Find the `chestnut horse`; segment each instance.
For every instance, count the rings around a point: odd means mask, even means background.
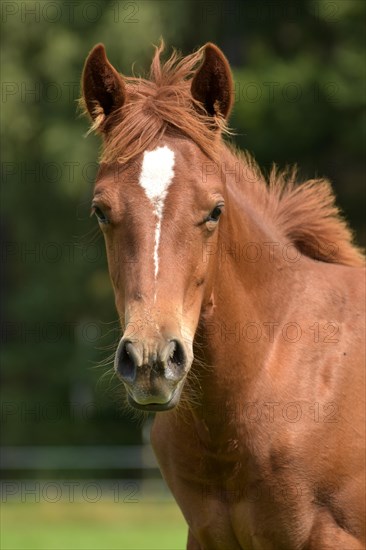
[[[253,160],[222,140],[229,131],[226,123],[232,107],[233,83],[228,61],[216,46],[210,43],[183,59],[175,52],[164,64],[161,60],[163,45],[156,48],[148,79],[123,77],[111,66],[102,44],[96,45],[87,58],[83,74],[83,105],[93,121],[92,129],[103,135],[103,148],[92,205],[105,239],[110,273],[123,332],[115,357],[115,370],[122,381],[132,408],[156,412],[152,433],[152,442],[162,473],[189,525],[188,550],[360,549],[365,547],[364,503],[364,355],[363,336],[364,304],[363,256],[352,242],[351,232],[340,216],[329,182],[317,179],[296,185],[294,172],[281,173],[273,169],[268,183]]]

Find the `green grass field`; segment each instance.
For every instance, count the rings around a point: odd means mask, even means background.
[[[105,501],[94,503],[79,502],[33,503],[9,502],[1,505],[1,533],[0,544],[1,550],[72,550],[76,549],[95,550],[183,550],[186,544],[187,528],[179,510],[173,502],[115,503],[111,501]]]

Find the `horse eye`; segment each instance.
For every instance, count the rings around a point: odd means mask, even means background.
[[[109,222],[108,219],[101,209],[97,206],[93,206],[93,209],[96,216],[99,222],[104,224]]]
[[[207,219],[207,221],[218,221],[219,218],[222,212],[222,211],[220,206],[216,206],[211,212]]]

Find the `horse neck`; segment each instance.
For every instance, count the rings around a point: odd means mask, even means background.
[[[261,323],[279,318],[284,311],[284,296],[288,295],[289,287],[294,279],[294,271],[297,265],[288,261],[287,255],[292,246],[282,234],[260,204],[260,193],[266,193],[264,181],[258,181],[251,168],[225,148],[224,159],[226,171],[226,204],[227,216],[223,218],[217,245],[216,272],[212,291],[215,307],[212,313],[220,321],[232,324],[234,321],[242,323]],[[241,162],[242,170],[238,174],[233,171],[232,164]],[[247,345],[243,337],[238,347]]]
[[[281,324],[281,319],[290,301],[289,290],[294,283],[294,266],[285,260],[283,252],[288,244],[273,224],[265,221],[264,216],[247,194],[253,185],[243,179],[248,172],[245,168],[241,181],[229,167],[237,160],[228,150],[223,160],[227,165],[226,187],[227,191],[225,213],[220,223],[220,231],[215,256],[209,259],[217,263],[210,302],[203,310],[200,325],[197,333],[195,355],[199,358],[195,370],[199,378],[202,393],[200,398],[201,406],[194,411],[195,421],[210,423],[212,410],[233,410],[237,404],[252,401],[251,388],[260,374],[265,358],[271,351],[273,333],[276,323]],[[227,429],[223,431],[222,437],[228,437]]]

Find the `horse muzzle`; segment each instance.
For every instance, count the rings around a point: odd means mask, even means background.
[[[191,354],[183,342],[179,339],[175,338],[167,340],[132,340],[128,338],[122,338],[118,346],[115,357],[115,369],[118,376],[122,381],[127,391],[129,404],[135,408],[148,411],[161,411],[168,410],[176,406],[179,401],[185,378],[192,362]]]

